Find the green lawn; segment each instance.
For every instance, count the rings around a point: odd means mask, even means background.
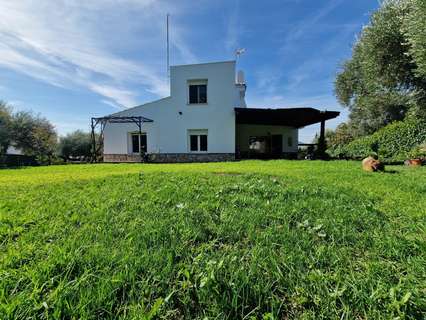
[[[0,170],[0,319],[304,319],[426,319],[426,168],[387,167],[388,173],[364,173],[357,162],[283,161],[246,161],[231,163],[160,165],[129,164],[71,165],[9,170]]]

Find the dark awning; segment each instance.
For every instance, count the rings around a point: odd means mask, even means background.
[[[322,111],[312,108],[289,108],[273,109],[251,108],[235,108],[236,120],[236,124],[249,124],[270,125],[289,126],[298,128],[321,122],[327,120],[335,118],[339,116],[340,112],[334,111]]]

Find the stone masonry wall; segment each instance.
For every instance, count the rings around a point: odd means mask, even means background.
[[[166,163],[189,162],[211,162],[234,161],[235,159],[235,154],[231,153],[201,153],[197,154],[187,153],[175,153],[171,154],[148,154],[148,162],[157,163]],[[113,154],[104,154],[104,162],[141,162],[141,157],[137,155]]]
[[[104,154],[103,157],[103,161],[106,162],[113,162],[111,163],[120,162],[141,162],[141,158],[139,155],[135,155],[117,154]]]

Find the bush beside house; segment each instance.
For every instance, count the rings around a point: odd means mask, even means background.
[[[413,149],[426,142],[426,120],[407,120],[393,123],[379,130],[371,135],[359,138],[347,144],[339,145],[335,145],[328,149],[327,152],[332,158],[361,159],[374,154],[384,161],[394,162],[403,161],[409,157]]]

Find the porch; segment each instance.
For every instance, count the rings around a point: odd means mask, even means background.
[[[317,146],[317,152],[320,157],[324,157],[326,148],[325,139],[325,122],[338,116],[341,113],[334,111],[322,111],[311,108],[264,109],[258,108],[235,108],[236,130],[236,159],[243,159],[251,158],[262,159],[297,158],[298,150],[298,130],[309,125],[320,123],[320,135],[319,142]]]

